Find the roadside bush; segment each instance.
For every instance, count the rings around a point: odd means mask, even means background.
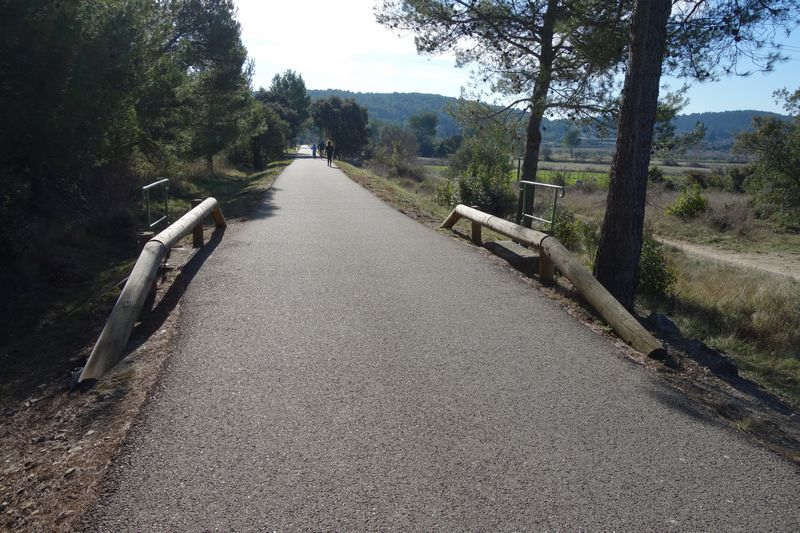
[[[734,167],[729,170],[728,176],[729,176],[728,190],[732,192],[740,193],[744,192],[744,185],[746,180],[752,173],[752,169],[749,167]]]
[[[705,189],[709,186],[708,180],[708,176],[706,173],[694,171],[689,171],[691,172],[686,173],[686,180],[687,184],[692,185],[698,185],[700,188]]]
[[[559,206],[556,215],[554,236],[568,249],[574,252],[584,254],[588,263],[592,263],[598,247],[600,238],[600,226],[593,222],[580,219],[563,206]]]
[[[753,228],[752,212],[748,205],[743,202],[726,202],[721,208],[708,210],[710,211],[706,216],[709,224],[713,229],[720,233],[729,232],[734,232],[741,236],[747,235]]]
[[[730,177],[728,172],[720,168],[716,168],[705,176],[705,182],[707,187],[722,190],[730,190]]]
[[[495,176],[463,176],[458,179],[460,201],[467,205],[475,205],[482,210],[498,216],[505,217],[515,212],[517,207],[517,195],[507,174]]]
[[[648,171],[648,181],[654,183],[659,183],[664,181],[664,174],[662,170],[658,167],[651,167]]]
[[[556,237],[568,250],[576,252],[581,251],[582,239],[582,232],[580,226],[580,222],[571,211],[563,207],[559,207],[556,214],[553,236]]]
[[[699,186],[696,184],[687,188],[683,192],[670,207],[667,208],[667,213],[678,217],[684,219],[692,218],[705,211],[708,205],[707,199],[702,196]]]
[[[562,171],[557,171],[552,174],[550,179],[550,183],[564,187],[567,183],[568,176],[566,172]]]
[[[424,177],[424,173],[416,161],[417,143],[415,135],[410,129],[393,125],[387,125],[382,128],[377,146],[375,146],[373,163],[377,163],[390,177],[409,177],[420,181]]]
[[[652,303],[668,299],[673,295],[677,278],[675,272],[668,264],[664,253],[662,244],[657,241],[649,234],[644,235],[637,276],[638,283],[637,288],[637,293]]]
[[[440,181],[436,186],[435,193],[435,200],[438,205],[448,207],[452,207],[460,202],[459,194],[459,190],[454,181],[449,179],[445,179]]]
[[[746,180],[745,186],[754,196],[755,202],[770,219],[790,231],[800,231],[800,154],[800,88],[793,93],[784,89],[773,94],[777,99],[782,100],[785,108],[793,116],[792,120],[783,120],[772,117],[758,117],[754,119],[753,131],[740,134],[734,149],[753,156],[752,173]]]
[[[508,134],[498,125],[487,125],[474,136],[466,138],[451,160],[450,175],[458,179],[459,193],[462,203],[476,206],[495,215],[505,217],[515,212],[517,205],[517,195],[511,175],[512,167],[508,149]]]

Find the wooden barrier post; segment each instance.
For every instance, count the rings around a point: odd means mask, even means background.
[[[193,232],[193,248],[201,248],[204,244],[203,226],[202,221],[194,227]],[[194,199],[191,201],[192,209],[198,206],[202,203],[202,199]]]
[[[488,227],[519,242],[539,248],[540,252],[540,276],[542,281],[553,282],[555,267],[571,281],[578,291],[620,336],[634,348],[655,359],[662,359],[666,353],[662,344],[640,324],[632,314],[608,292],[583,264],[576,258],[556,239],[549,235],[511,222],[463,205],[457,205],[440,227],[450,229],[461,217],[466,218],[477,224]]]
[[[540,252],[539,261],[539,273],[540,281],[547,283],[555,283],[555,266],[552,260],[546,255]]]
[[[482,225],[474,221],[471,223],[472,227],[471,236],[472,241],[475,245],[482,246]]]
[[[482,225],[476,221],[472,221],[471,226],[471,239],[474,245],[482,246]],[[474,205],[470,207],[477,210],[478,206]]]
[[[159,270],[170,249],[183,237],[194,232],[198,225],[202,227],[202,221],[210,215],[214,217],[217,227],[225,227],[225,220],[215,198],[207,198],[146,243],[126,282],[78,380],[79,383],[99,379],[102,375],[116,364],[123,354],[133,329],[134,324],[154,286]]]

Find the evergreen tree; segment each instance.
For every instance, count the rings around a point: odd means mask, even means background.
[[[780,57],[771,38],[778,27],[792,28],[796,22],[795,15],[800,4],[797,0],[740,0],[696,1],[674,4],[669,0],[637,0],[631,22],[630,51],[619,116],[616,152],[612,163],[608,196],[601,237],[594,268],[598,280],[626,307],[633,308],[636,286],[636,276],[642,244],[647,178],[653,139],[654,126],[658,111],[658,97],[662,66],[677,74],[703,80],[712,79],[719,75],[737,72],[741,59],[745,57],[755,65],[769,70]]]
[[[411,116],[408,120],[409,126],[415,135],[418,148],[419,155],[423,157],[431,157],[434,152],[434,145],[436,134],[436,130],[438,123],[438,116],[432,112],[423,112]]]
[[[307,93],[303,77],[290,69],[282,74],[276,74],[273,79],[269,90],[259,90],[256,97],[264,103],[271,104],[273,109],[278,112],[282,120],[289,124],[289,139],[294,140],[298,135],[304,123],[310,116],[311,100]]]
[[[625,47],[624,17],[630,10],[629,0],[612,3],[599,0],[385,0],[378,12],[378,21],[390,27],[413,31],[419,53],[455,51],[458,65],[473,64],[479,66],[480,82],[491,85],[492,90],[513,100],[505,109],[490,114],[497,115],[505,111],[517,116],[513,111],[516,105],[523,104],[530,110],[521,179],[535,180],[538,164],[542,121],[546,112],[558,110],[576,117],[614,112],[615,104],[611,98],[614,85],[614,68],[619,62]]]
[[[345,156],[355,156],[359,155],[368,142],[368,132],[367,128],[368,118],[367,110],[359,106],[352,100],[343,100],[337,97],[331,98],[314,102],[311,113],[315,124],[335,145],[336,153]]]

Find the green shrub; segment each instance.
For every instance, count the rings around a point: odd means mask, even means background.
[[[709,185],[708,180],[708,174],[702,172],[696,171],[691,171],[686,173],[686,183],[690,186],[696,185],[705,190]]]
[[[497,216],[505,217],[516,212],[517,202],[517,193],[513,184],[512,167],[508,151],[507,137],[504,130],[488,127],[475,136],[466,138],[458,150],[451,159],[450,168],[451,176],[457,177],[461,202],[468,205],[476,205],[481,209]]]
[[[453,180],[447,179],[441,181],[436,185],[435,196],[435,200],[438,205],[449,207],[455,206],[460,201],[458,188]]]
[[[667,213],[684,219],[692,218],[705,211],[708,206],[707,200],[702,196],[699,185],[695,184],[685,189],[684,191],[671,206],[667,208]]]
[[[648,172],[648,181],[655,183],[659,183],[664,181],[664,174],[662,170],[658,167],[651,167]]]
[[[733,167],[728,171],[729,179],[729,191],[739,193],[744,192],[744,186],[746,179],[752,174],[752,169],[748,167]]]
[[[549,180],[551,184],[561,186],[563,187],[567,185],[568,175],[565,171],[557,171],[553,172]]]
[[[597,249],[599,245],[600,231],[599,225],[590,221],[585,221],[578,218],[571,212],[562,206],[557,209],[555,224],[554,235],[567,249],[577,253],[584,253],[589,263],[593,261]]]
[[[582,242],[582,234],[580,226],[580,221],[576,218],[574,214],[565,208],[559,207],[556,213],[553,236],[557,238],[566,248],[572,251],[580,251]]]
[[[517,195],[508,176],[503,174],[495,176],[463,176],[458,179],[459,188],[458,192],[462,203],[476,206],[480,209],[497,216],[505,217],[515,212],[517,208]]]
[[[661,244],[649,234],[645,234],[642,246],[637,277],[638,282],[637,291],[640,295],[653,302],[664,300],[673,295],[676,281],[676,275],[674,271],[668,264]]]

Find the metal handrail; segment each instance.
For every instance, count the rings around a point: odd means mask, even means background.
[[[168,209],[169,187],[169,179],[164,178],[149,184],[142,187],[143,196],[147,217],[147,224],[149,230],[153,228],[162,222],[168,222]],[[151,189],[164,185],[164,204],[163,215],[157,220],[153,222],[151,218],[150,196],[149,193]]]
[[[558,199],[565,197],[565,188],[559,185],[523,180],[519,180],[520,196],[518,214],[518,223],[526,227],[530,228],[532,219],[546,224],[550,224],[550,233],[555,232],[555,223]],[[535,215],[533,211],[535,204],[535,193],[536,187],[541,187],[554,189],[552,214],[549,220]],[[528,212],[528,198],[527,189],[530,188],[530,212]]]

